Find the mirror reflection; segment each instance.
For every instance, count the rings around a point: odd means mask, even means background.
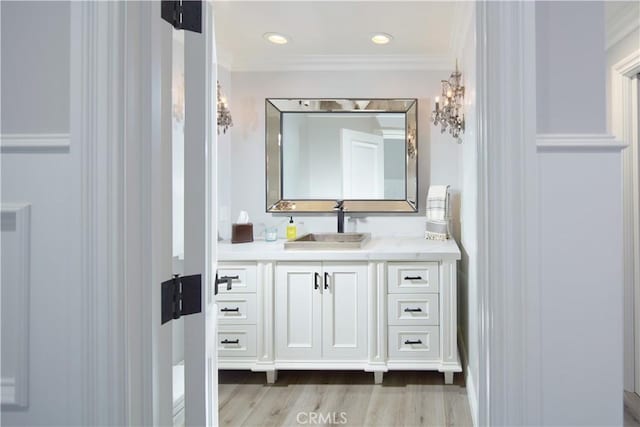
[[[312,99],[269,98],[265,100],[266,186],[266,208],[268,212],[332,212],[338,199],[345,201],[345,209],[351,212],[417,212],[417,99],[340,99],[334,98]]]
[[[283,199],[306,199],[403,200],[406,196],[406,113],[362,112],[286,112],[282,114],[281,133]]]

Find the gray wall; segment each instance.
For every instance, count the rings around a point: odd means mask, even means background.
[[[542,423],[546,425],[622,425],[622,329],[622,262],[621,153],[614,150],[595,151],[573,147],[560,151],[538,152],[540,199],[540,318],[532,320],[541,323],[539,347],[541,351]],[[536,2],[537,96],[537,133],[582,134],[600,135],[606,132],[604,3],[600,2]]]
[[[424,232],[424,214],[426,195],[429,184],[450,184],[455,195],[454,202],[455,228],[457,237],[457,202],[460,189],[459,180],[459,154],[462,147],[447,135],[442,135],[429,121],[432,104],[432,96],[440,92],[440,80],[448,77],[449,72],[409,71],[297,71],[293,72],[231,72],[231,83],[233,94],[229,99],[235,125],[231,130],[230,152],[221,153],[220,163],[225,163],[225,157],[230,163],[230,190],[226,200],[221,189],[219,202],[220,216],[220,234],[224,236],[229,234],[230,223],[222,219],[229,218],[234,221],[240,210],[247,210],[254,224],[254,232],[259,233],[261,223],[279,225],[280,236],[284,238],[285,217],[265,213],[264,124],[264,99],[271,97],[328,97],[341,98],[396,97],[419,98],[419,148],[419,199],[420,213],[411,215],[358,215],[358,219],[349,222],[346,228],[355,227],[360,231],[369,231],[379,235],[421,236]],[[316,231],[334,231],[336,225],[335,214],[297,216],[297,220],[303,221],[306,229]]]
[[[81,179],[80,168],[81,141],[71,139],[70,150],[54,153],[31,149],[21,153],[1,153],[2,203],[23,202],[31,204],[31,257],[29,315],[29,408],[17,410],[2,408],[2,425],[79,425],[81,413],[78,406],[82,392],[80,384],[80,310],[81,275],[80,230],[81,219],[80,192]],[[38,137],[45,137],[49,134],[70,134],[70,59],[71,4],[63,2],[4,2],[0,4],[2,49],[1,54],[2,134],[34,134]]]
[[[538,133],[603,133],[606,129],[604,25],[603,2],[565,1],[541,2],[536,5],[536,21],[537,125]]]
[[[2,1],[2,40],[1,44],[2,62],[2,133],[67,133],[69,129],[69,98],[70,94],[69,73],[70,60],[69,37],[70,19],[69,4],[61,2],[34,2]]]

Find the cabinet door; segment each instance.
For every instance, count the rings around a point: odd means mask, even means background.
[[[321,316],[322,264],[318,263],[279,263],[276,267],[275,300],[275,326],[276,358],[280,360],[319,360],[321,356]],[[317,282],[318,288],[314,287]]]
[[[367,276],[367,263],[323,263],[323,350],[322,357],[326,360],[340,359],[363,360],[367,358]]]

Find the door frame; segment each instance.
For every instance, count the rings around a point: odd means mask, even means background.
[[[637,324],[640,313],[640,261],[637,256],[640,252],[640,201],[638,195],[640,188],[640,177],[639,173],[640,153],[638,137],[638,106],[639,102],[638,87],[638,79],[633,78],[640,73],[640,50],[637,50],[613,65],[611,69],[611,119],[612,132],[617,138],[630,145],[622,152],[623,162],[623,228],[624,250],[624,283],[625,301],[632,301],[631,305],[625,305],[625,317],[632,316],[634,320],[631,325],[632,331],[625,331],[625,343],[629,335],[633,336],[634,343],[632,347],[634,355],[630,355],[625,350],[625,358],[630,357],[633,361],[631,372],[625,372],[625,388],[630,385],[627,377],[630,373],[633,378],[633,392],[640,392],[640,329]],[[625,362],[625,371],[630,369]]]
[[[217,137],[217,101],[217,64],[212,0],[202,0],[202,34],[184,31],[185,52],[185,120],[184,151],[185,169],[185,202],[184,215],[185,221],[184,274],[202,274],[202,312],[184,318],[185,373],[185,418],[187,426],[218,426],[217,349],[216,327],[217,315],[214,298],[214,278],[217,267],[217,248],[215,242],[217,235],[217,176],[215,172]],[[188,226],[188,224],[202,224],[204,229]],[[204,81],[204,87],[198,83]]]
[[[83,425],[123,425],[128,418],[126,400],[129,376],[127,362],[125,290],[125,259],[122,255],[125,247],[124,220],[125,194],[123,190],[124,176],[124,134],[125,82],[120,72],[124,66],[124,9],[120,3],[72,2],[70,6],[71,20],[70,55],[70,122],[72,147],[78,147],[81,159],[81,210],[82,286],[78,290],[81,300],[82,334],[77,358],[82,374],[79,408]]]
[[[478,413],[474,417],[475,425],[541,425],[541,391],[540,308],[539,216],[538,162],[536,150],[536,49],[535,3],[531,2],[476,2],[477,107],[478,215],[478,283],[479,343]]]
[[[83,198],[84,288],[82,292],[84,327],[82,341],[83,393],[82,404],[84,425],[152,425],[157,418],[153,380],[151,329],[155,317],[148,301],[151,278],[153,240],[147,218],[153,218],[152,204],[147,202],[155,184],[149,158],[160,153],[149,142],[153,136],[153,118],[161,115],[156,91],[148,78],[155,68],[158,26],[151,23],[148,2],[71,3],[80,19],[72,19],[74,39],[83,41],[71,58],[74,74],[73,85],[72,138],[80,137],[87,150],[83,157]],[[480,2],[476,4],[478,144],[479,318],[480,326],[479,348],[480,366],[477,425],[541,423],[540,388],[539,310],[537,216],[525,215],[527,207],[537,207],[537,165],[535,157],[535,4],[526,2]],[[136,161],[140,168],[125,175],[126,162]],[[95,93],[113,93],[117,96],[96,98]],[[524,206],[518,195],[527,194]],[[98,372],[108,372],[110,377],[98,376]],[[132,185],[140,197],[133,198]],[[145,55],[132,55],[136,48]],[[112,207],[101,214],[101,206]]]
[[[171,259],[171,242],[158,244],[157,230],[171,227],[170,193],[160,191],[171,179],[171,136],[170,105],[162,99],[171,96],[170,89],[163,92],[162,67],[171,67],[171,52],[162,45],[171,46],[171,32],[161,20],[159,2],[71,2],[71,134],[81,151],[82,187],[82,286],[81,290],[83,330],[78,355],[82,376],[80,408],[84,425],[159,425],[161,420],[172,419],[173,402],[160,402],[154,377],[161,364],[170,366],[162,381],[171,381],[171,355],[153,354],[154,324],[160,324],[160,286],[152,286],[171,276],[171,263],[162,263],[163,259]],[[167,275],[158,273],[165,268]]]

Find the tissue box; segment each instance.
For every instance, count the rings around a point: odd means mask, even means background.
[[[232,243],[242,243],[253,242],[253,226],[251,222],[246,224],[232,224],[232,240],[231,238]]]

